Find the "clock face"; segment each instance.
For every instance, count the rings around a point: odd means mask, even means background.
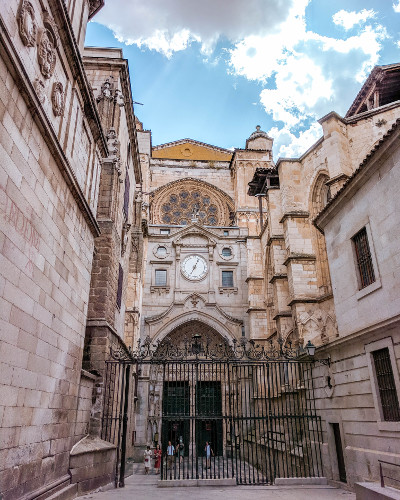
[[[183,261],[181,267],[182,272],[185,277],[190,280],[200,280],[206,276],[208,269],[207,263],[205,259],[198,255],[188,255]]]

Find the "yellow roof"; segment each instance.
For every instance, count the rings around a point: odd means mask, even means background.
[[[184,139],[174,142],[168,143],[153,147],[152,154],[152,158],[160,158],[184,160],[222,161],[230,161],[233,153],[228,150],[214,146],[189,139]]]

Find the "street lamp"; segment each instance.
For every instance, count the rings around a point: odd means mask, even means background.
[[[316,348],[316,346],[309,340],[305,346],[305,349],[309,357],[313,359],[315,361],[317,361],[324,365],[330,366],[331,360],[330,356],[327,357],[329,358],[323,359],[314,359]]]

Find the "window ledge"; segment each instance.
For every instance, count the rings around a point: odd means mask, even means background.
[[[219,287],[219,292],[220,294],[224,294],[225,293],[229,295],[229,294],[234,293],[232,294],[237,294],[238,292],[238,288],[236,287]]]
[[[155,285],[150,287],[150,291],[151,293],[155,293],[156,292],[160,294],[163,293],[169,293],[170,289],[170,287],[168,286],[157,286]]]
[[[357,300],[361,300],[360,299],[382,287],[381,282],[382,281],[378,278],[377,280],[368,286],[360,290],[356,293],[356,296]]]
[[[394,431],[398,432],[400,427],[400,422],[398,421],[378,421],[377,423],[379,431]]]

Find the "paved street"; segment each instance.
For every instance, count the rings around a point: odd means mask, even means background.
[[[296,487],[252,486],[187,488],[157,488],[158,476],[151,474],[147,476],[141,471],[127,478],[125,488],[93,493],[80,497],[81,500],[148,500],[153,500],[160,497],[164,500],[186,500],[190,498],[197,500],[208,500],[212,499],[225,500],[331,500],[339,499],[348,500],[355,500],[355,494],[328,486]]]

